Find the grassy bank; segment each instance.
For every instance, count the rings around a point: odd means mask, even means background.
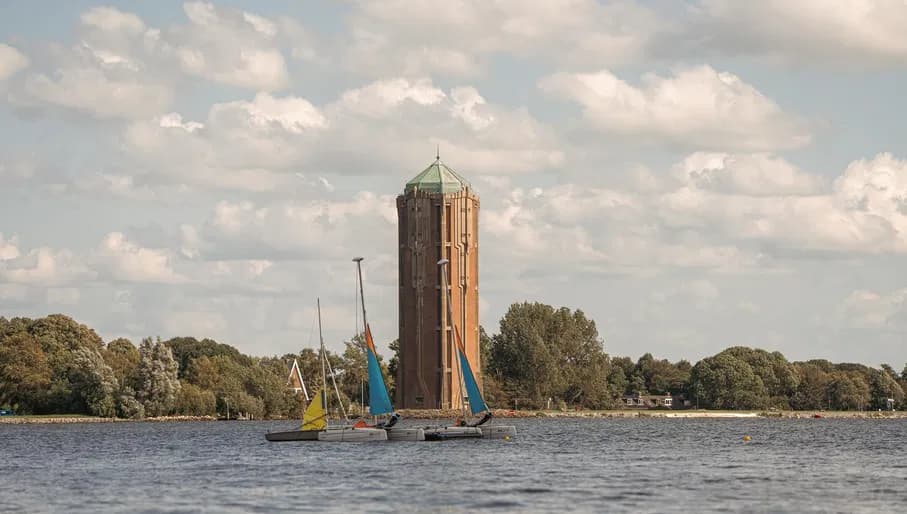
[[[53,415],[24,415],[4,416],[0,417],[0,424],[58,424],[81,423],[99,423],[132,422],[138,421],[149,422],[170,422],[193,421],[212,421],[218,419],[210,416],[170,416],[150,418],[146,418],[139,420],[116,418],[97,417],[84,415],[72,414],[55,414]]]

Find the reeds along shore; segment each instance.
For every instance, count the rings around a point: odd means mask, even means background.
[[[907,411],[720,411],[698,410],[618,410],[598,411],[592,410],[570,411],[556,411],[514,410],[496,409],[493,414],[498,418],[683,418],[773,418],[796,419],[828,418],[843,419],[907,419]],[[171,422],[216,421],[217,418],[209,416],[169,416],[138,419],[140,420],[83,416],[1,416],[0,424],[60,424],[83,423],[139,422]],[[458,410],[447,410],[430,409],[426,410],[404,410],[398,411],[404,419],[417,420],[434,420],[455,419],[463,414]]]

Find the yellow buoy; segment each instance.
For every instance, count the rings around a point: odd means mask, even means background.
[[[743,437],[743,441],[748,442],[752,439],[750,435],[744,435]]]
[[[506,435],[504,439],[505,441],[509,441],[511,439],[509,435]]]

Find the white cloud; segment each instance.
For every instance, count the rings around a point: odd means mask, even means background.
[[[14,258],[0,261],[0,279],[10,282],[41,287],[56,286],[92,279],[97,275],[68,249],[64,249],[56,251],[47,247],[40,247]]]
[[[218,82],[245,88],[264,91],[278,90],[287,86],[289,78],[284,57],[274,40],[278,30],[273,21],[261,16],[225,7],[219,7],[207,2],[187,2],[183,7],[190,24],[185,26],[175,26],[160,34],[156,42],[156,49],[163,54],[175,58],[184,72]]]
[[[138,16],[109,7],[95,7],[83,13],[77,33],[77,42],[69,48],[54,46],[50,60],[28,75],[21,87],[13,92],[11,99],[14,103],[30,107],[48,105],[82,112],[98,118],[141,118],[159,113],[169,105],[173,96],[172,77],[167,76],[156,57],[147,51],[145,44],[151,29],[146,29],[144,23]]]
[[[367,241],[382,241],[378,246],[393,247],[387,243],[393,239],[396,210],[393,196],[378,196],[369,192],[361,192],[348,201],[314,201],[307,203],[287,203],[258,206],[249,201],[237,202],[222,201],[218,203],[209,221],[202,227],[184,227],[183,232],[182,250],[184,254],[200,256],[204,259],[322,258],[352,254]]]
[[[82,14],[76,42],[69,48],[53,46],[52,59],[26,78],[20,88],[12,92],[11,99],[16,104],[29,107],[49,105],[83,112],[99,118],[146,118],[163,114],[171,104],[182,73],[230,85],[262,91],[286,88],[289,79],[283,56],[277,45],[278,27],[272,20],[254,14],[201,2],[188,2],[183,7],[190,24],[172,26],[164,29],[148,27],[139,16],[110,7],[93,7]],[[21,54],[3,44],[0,48],[0,79],[24,66]]]
[[[447,98],[445,94],[441,89],[434,87],[430,79],[424,78],[412,81],[403,78],[376,81],[364,87],[349,90],[343,93],[340,100],[334,105],[339,112],[355,114],[370,118],[381,118],[387,116],[404,103],[408,101],[420,106],[428,106],[437,105]]]
[[[0,42],[0,81],[7,79],[29,65],[29,59],[15,48]]]
[[[650,39],[664,24],[654,12],[636,2],[622,1],[603,3],[593,0],[561,0],[536,3],[511,0],[488,2],[477,0],[464,0],[440,4],[436,2],[396,0],[378,3],[357,1],[351,24],[352,44],[345,59],[356,71],[381,76],[389,74],[409,76],[429,75],[473,76],[484,73],[494,56],[503,54],[558,62],[561,66],[586,67],[591,63],[598,66],[630,62],[644,54]]]
[[[698,269],[721,273],[789,272],[791,257],[815,255],[845,256],[907,254],[907,164],[886,154],[851,164],[832,186],[777,157],[761,154],[693,154],[673,167],[676,183],[666,182],[660,190],[613,189],[567,184],[538,188],[531,194],[518,187],[500,203],[483,203],[482,227],[495,241],[494,248],[504,249],[490,258],[490,267],[500,266],[498,259],[506,259],[507,267],[494,271],[509,275],[524,270],[548,270],[569,269],[574,273],[648,275],[682,269]]]
[[[308,144],[305,137],[309,132],[319,130],[324,118],[304,99],[292,97],[276,99],[262,92],[251,102],[240,101],[213,105],[205,123],[185,120],[177,113],[171,113],[159,118],[131,123],[123,135],[125,150],[135,161],[134,173],[147,182],[160,182],[256,191],[270,191],[288,183],[291,179],[276,173],[305,163]]]
[[[854,291],[841,303],[839,310],[842,320],[846,325],[855,328],[886,329],[902,329],[907,328],[907,288],[881,293],[863,289]]]
[[[683,184],[695,188],[729,194],[741,194],[751,196],[774,196],[819,194],[824,188],[823,182],[819,177],[806,173],[780,158],[764,154],[752,154],[734,155],[723,153],[710,153],[698,152],[688,156],[673,169],[673,173]]]
[[[811,65],[818,63],[832,63],[849,68],[862,67],[872,63],[901,66],[907,61],[907,40],[903,36],[907,31],[907,10],[901,0],[839,0],[832,2],[821,0],[802,0],[795,2],[779,0],[767,0],[756,2],[743,2],[724,0],[702,0],[695,12],[694,24],[689,29],[697,32],[687,36],[707,40],[709,47],[729,53],[738,52],[764,54],[784,60]]]
[[[110,232],[104,239],[97,250],[96,255],[104,264],[102,268],[115,279],[128,282],[173,283],[180,283],[188,280],[174,271],[171,264],[171,257],[167,250],[145,248],[127,239],[121,232]]]
[[[18,246],[18,237],[14,235],[7,239],[6,240],[1,232],[0,235],[0,261],[12,260],[20,256]]]
[[[509,110],[489,103],[472,87],[462,87],[446,92],[434,86],[429,79],[388,79],[345,91],[335,101],[319,107],[301,97],[258,94],[251,101],[241,100],[212,105],[204,122],[184,120],[180,113],[170,113],[158,118],[131,123],[123,135],[126,152],[135,159],[134,173],[147,182],[159,181],[231,189],[273,191],[301,186],[331,190],[319,180],[299,181],[294,177],[309,175],[330,180],[328,173],[373,175],[388,169],[398,170],[398,180],[408,179],[426,165],[438,144],[444,154],[457,155],[457,165],[477,173],[503,174],[532,172],[562,167],[565,156],[554,130],[531,117],[526,109]]]
[[[657,196],[567,184],[542,189],[530,196],[518,188],[500,208],[483,207],[482,220],[483,228],[495,241],[493,248],[498,250],[489,260],[501,266],[500,259],[507,259],[506,267],[497,271],[507,274],[517,273],[522,269],[569,270],[573,273],[606,274],[643,276],[672,269],[704,269],[721,272],[758,272],[771,267],[762,257],[723,239],[710,238],[707,234],[688,234],[684,237],[675,236],[672,229],[658,219]]]
[[[605,132],[629,136],[646,141],[663,141],[708,149],[726,149],[748,151],[765,151],[800,147],[808,143],[811,137],[803,122],[794,116],[788,115],[773,101],[732,73],[716,71],[707,65],[679,71],[672,77],[663,77],[653,74],[643,75],[640,88],[629,84],[607,71],[592,73],[558,73],[540,80],[539,87],[550,94],[577,102],[583,109],[584,118],[593,126]]]
[[[836,196],[847,208],[864,214],[868,217],[875,217],[885,220],[903,237],[907,238],[907,161],[897,159],[888,153],[883,153],[870,160],[863,159],[850,164],[843,175],[835,180],[834,187]]]
[[[29,76],[24,85],[25,89],[32,100],[88,113],[100,118],[128,118],[149,116],[164,110],[172,100],[172,93],[168,87],[147,82],[139,77],[111,77],[99,69],[90,67],[80,68],[74,66],[59,69],[51,76],[40,73]]]
[[[907,252],[907,212],[901,207],[907,194],[907,164],[887,154],[881,154],[870,160],[856,161],[836,180],[832,189],[809,196],[792,196],[782,190],[775,196],[748,196],[740,194],[723,195],[687,187],[663,195],[659,200],[662,218],[678,227],[694,227],[716,231],[724,236],[744,240],[761,241],[796,251],[815,251],[878,254]]]
[[[244,128],[251,126],[255,131],[270,132],[272,127],[281,129],[291,134],[301,134],[307,130],[324,128],[326,123],[325,118],[318,109],[305,99],[296,97],[276,98],[266,93],[259,93],[252,102],[239,101],[213,105],[209,116],[212,128],[235,126],[237,128]]]
[[[81,21],[83,25],[96,28],[104,32],[113,33],[120,33],[134,36],[143,34],[146,28],[144,23],[141,18],[134,14],[121,11],[115,8],[102,6],[92,8],[85,12],[81,16]]]

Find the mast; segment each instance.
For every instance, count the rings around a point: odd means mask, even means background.
[[[369,411],[375,418],[377,423],[377,415],[391,415],[395,412],[387,390],[387,385],[384,379],[384,375],[379,362],[377,352],[368,322],[365,306],[361,268],[361,256],[353,259],[357,264],[359,291],[362,298],[362,308],[364,328],[362,350],[364,351],[368,370],[369,392]]]
[[[358,283],[361,301],[361,305],[363,317],[363,326],[368,326],[366,314],[366,310],[364,300],[363,283],[362,279],[361,266],[362,257],[356,257],[352,259],[357,265],[358,279]]]
[[[363,257],[356,257],[351,260],[356,263],[357,269],[359,294],[361,299],[361,305],[363,317],[363,339],[367,337],[365,332],[368,326],[366,312],[363,287],[361,264]],[[361,407],[364,407],[364,391],[361,391]],[[367,353],[369,349],[365,348],[366,355],[366,359],[368,359]],[[363,341],[364,345],[367,346],[367,342]],[[377,418],[375,417],[375,423],[377,423]],[[359,385],[362,389],[362,384]],[[358,325],[356,328],[358,332]]]
[[[322,331],[322,327],[320,305],[320,298],[317,299],[318,324],[322,369],[322,404],[327,414],[327,397],[326,390],[327,392],[326,371],[326,356],[324,346]]]
[[[446,265],[450,263],[448,259],[443,259],[437,262],[441,270],[442,286],[447,296],[447,318],[450,325],[450,337],[453,343],[452,345],[455,349],[455,354],[454,359],[459,370],[459,382],[460,390],[458,399],[461,403],[464,421],[467,415],[467,409],[466,404],[462,399],[463,395],[466,391],[465,380],[464,375],[465,371],[460,364],[460,360],[458,357],[460,350],[458,345],[455,339],[457,335],[453,320],[450,289],[448,287],[448,278]]]

